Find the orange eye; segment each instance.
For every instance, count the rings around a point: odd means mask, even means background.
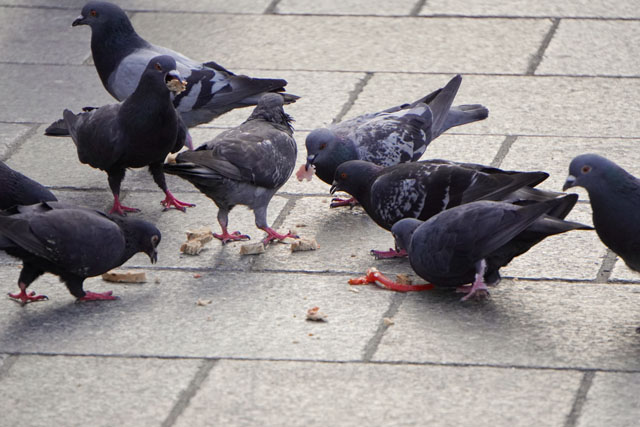
[[[319,149],[322,150],[326,148],[326,143],[324,143],[320,145]]]
[[[344,172],[343,171],[340,175],[341,179],[345,179],[347,178],[347,174]]]
[[[154,246],[156,246],[157,245],[159,241],[159,237],[157,235],[153,235],[155,236],[152,236],[151,241]]]
[[[155,67],[158,71],[162,71],[163,70],[160,64],[158,62],[157,64],[156,62]]]
[[[584,165],[581,170],[582,173],[585,174],[590,172],[592,168],[588,165]]]
[[[91,10],[90,12],[90,16],[95,17],[99,14],[94,10]]]

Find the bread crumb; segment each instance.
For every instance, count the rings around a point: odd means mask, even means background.
[[[319,246],[316,240],[314,239],[301,238],[294,241],[291,245],[291,252],[304,251],[310,251],[317,250]]]
[[[394,325],[395,323],[393,319],[391,318],[386,317],[384,318],[383,319],[383,324],[386,326]]]
[[[322,322],[326,322],[328,320],[326,320],[328,316],[324,313],[319,311],[319,307],[316,306],[311,308],[307,310],[306,319],[306,320]]]
[[[257,242],[259,243],[250,243],[244,244],[240,246],[240,254],[243,255],[253,255],[265,253],[265,248],[263,243],[261,242]]]
[[[120,283],[146,283],[146,275],[144,271],[126,270],[112,270],[102,275],[102,279],[106,281]]]

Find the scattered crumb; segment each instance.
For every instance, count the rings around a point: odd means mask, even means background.
[[[197,279],[202,277],[201,274],[195,273],[194,275],[193,273],[193,278],[196,278]]]
[[[383,324],[386,326],[394,325],[395,323],[393,319],[391,318],[386,317],[384,318],[383,319]]]
[[[198,255],[203,249],[205,244],[213,240],[213,236],[212,232],[210,228],[205,226],[194,230],[187,230],[186,233],[187,237],[187,241],[182,244],[180,248],[180,252],[189,255]]]
[[[161,282],[159,278],[156,278],[154,281],[155,284],[160,284]]]
[[[303,223],[297,223],[299,224],[295,224],[295,227],[302,228],[306,227],[307,225]]]
[[[352,257],[356,257],[358,255],[354,254],[349,255]]]
[[[257,242],[259,243],[250,243],[244,244],[240,246],[240,254],[243,255],[252,255],[265,253],[265,248],[263,243],[261,242]]]
[[[197,255],[202,251],[203,247],[204,246],[202,242],[198,240],[187,240],[189,241],[183,243],[180,248],[180,252],[181,252],[188,255]]]
[[[304,251],[310,251],[317,250],[319,246],[316,240],[312,239],[301,238],[294,241],[291,245],[291,252]]]
[[[348,290],[351,292],[355,293],[359,293],[360,291],[359,289],[351,287],[350,286]]]
[[[306,316],[306,320],[322,322],[326,322],[327,315],[324,313],[319,311],[319,307],[316,306],[309,309],[308,310]]]
[[[309,335],[310,337],[314,335],[313,333],[308,333],[308,337]]]
[[[165,161],[165,163],[171,164],[175,164],[178,162],[176,161],[177,155],[180,153],[169,153],[166,158]]]
[[[300,342],[296,340],[293,340],[292,342],[293,344],[297,344]]]
[[[212,303],[212,300],[208,299],[204,299],[198,298],[196,305],[200,306],[204,306],[208,305]]]
[[[146,275],[144,271],[126,270],[112,270],[102,275],[102,279],[106,281],[112,282],[123,283],[146,283]]]
[[[182,92],[186,89],[187,82],[176,78],[172,78],[166,85],[169,89],[169,90],[178,94]]]
[[[403,284],[406,285],[412,285],[412,280],[408,274],[398,273],[400,274],[396,274],[396,279],[397,283]]]

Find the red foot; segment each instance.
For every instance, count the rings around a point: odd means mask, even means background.
[[[173,207],[186,213],[186,207],[195,207],[195,204],[193,204],[182,202],[176,199],[171,192],[167,190],[165,194],[166,194],[166,198],[160,202],[164,207],[165,211]]]
[[[421,291],[430,290],[434,288],[433,284],[410,285],[402,284],[394,282],[379,272],[376,268],[373,267],[368,269],[365,276],[351,279],[347,282],[351,285],[359,285],[371,283],[375,283],[387,289],[400,292]]]
[[[114,201],[112,209],[109,211],[109,215],[114,213],[118,214],[122,216],[126,216],[126,212],[140,212],[140,210],[135,208],[127,207],[121,204],[118,197],[114,195]]]
[[[86,301],[109,300],[114,300],[119,298],[117,297],[112,295],[112,291],[108,291],[103,293],[98,293],[89,291],[85,291],[85,296],[77,299],[77,301]]]
[[[269,234],[262,241],[264,245],[270,244],[269,243],[274,240],[278,240],[281,241],[288,237],[293,238],[299,238],[299,236],[294,234],[290,231],[286,234],[281,234],[276,232],[276,231],[269,227],[266,227],[262,229]]]
[[[348,206],[352,208],[360,203],[354,198],[352,197],[348,199],[334,198],[332,199],[332,203],[330,204],[330,208],[332,208],[344,206]]]
[[[7,293],[10,298],[24,306],[28,303],[38,301],[48,300],[48,297],[44,295],[38,295],[33,291],[27,293],[25,289],[21,289],[20,293],[11,294],[13,293]]]
[[[223,233],[221,234],[213,233],[213,236],[221,241],[223,245],[231,241],[250,240],[250,235],[241,234],[238,230],[232,233],[228,233],[227,229],[223,229]]]
[[[371,254],[377,259],[403,258],[408,256],[408,254],[406,250],[402,249],[399,251],[390,248],[389,251],[385,251],[371,250]]]

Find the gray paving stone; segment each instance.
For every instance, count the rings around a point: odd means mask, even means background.
[[[13,84],[0,86],[0,96],[4,101],[0,107],[0,121],[46,123],[47,125],[60,118],[64,109],[69,108],[76,113],[86,106],[101,106],[115,101],[104,89],[99,79],[94,67],[84,66],[39,65],[17,64],[0,64],[0,74]]]
[[[632,0],[617,1],[613,0],[602,0],[597,2],[581,0],[576,1],[560,2],[552,0],[542,0],[534,2],[523,0],[487,0],[472,2],[461,0],[429,0],[421,11],[421,15],[455,15],[478,16],[539,16],[562,17],[570,16],[587,17],[620,17],[631,18],[640,16],[636,3]]]
[[[638,334],[634,331],[638,325],[639,289],[637,285],[611,285],[538,281],[504,281],[491,292],[491,299],[483,303],[459,301],[460,296],[451,292],[425,292],[408,295],[394,318],[395,324],[387,330],[373,360],[476,364],[512,366],[638,370],[640,366]]]
[[[564,20],[560,24],[550,44],[545,52],[543,59],[535,74],[613,75],[628,76],[639,76],[640,63],[640,22],[634,21],[625,22],[611,21],[577,20]],[[626,81],[620,81],[620,85],[624,86]]]
[[[0,300],[4,308],[0,313],[0,347],[6,352],[32,352],[88,354],[263,358],[317,360],[357,360],[361,358],[366,344],[374,334],[393,296],[392,292],[379,292],[375,289],[364,288],[358,293],[350,292],[346,276],[313,276],[305,274],[266,274],[217,272],[203,273],[196,279],[192,273],[162,270],[156,271],[147,270],[150,279],[146,284],[120,285],[94,278],[86,281],[86,289],[97,291],[113,290],[122,299],[99,303],[77,304],[57,278],[47,274],[31,286],[34,291],[48,295],[50,300],[23,307],[6,299]],[[326,323],[305,321],[306,310],[317,306],[330,317]],[[0,277],[3,283],[16,283],[18,268],[0,266]],[[211,300],[211,304],[202,306],[196,304],[198,299]]]
[[[317,423],[321,419],[325,425],[351,426],[414,425],[446,426],[457,425],[492,426],[500,425],[527,426],[534,418],[537,425],[560,426],[569,411],[573,395],[579,384],[580,373],[570,372],[484,368],[458,368],[435,366],[403,366],[368,364],[314,364],[295,362],[260,362],[223,360],[216,365],[189,406],[178,420],[177,426],[203,425],[207,424],[245,426],[303,426]]]
[[[160,10],[174,12],[203,12],[226,13],[262,13],[270,3],[270,0],[236,0],[232,2],[224,0],[193,0],[186,2],[167,2],[152,0],[119,0],[118,5],[126,10],[156,11]],[[44,6],[51,6],[50,0],[1,0],[0,5]],[[58,1],[56,6],[68,9],[77,9],[77,14],[73,16],[72,20],[79,14],[81,9],[87,1],[84,0],[65,0]]]
[[[8,154],[11,148],[15,145],[17,141],[27,133],[31,128],[30,126],[15,124],[4,123],[0,123],[0,159],[4,159]]]
[[[216,61],[231,69],[240,68],[257,68],[311,70],[435,72],[475,72],[520,73],[525,71],[531,55],[535,54],[552,22],[543,20],[502,20],[395,18],[303,16],[202,15],[158,14],[135,14],[133,24],[145,38],[163,46],[171,47],[195,58],[212,55]],[[389,43],[389,34],[393,34],[400,46]],[[169,25],[177,30],[170,32],[162,30]],[[282,40],[286,40],[286,49],[282,48]],[[212,42],[218,41],[213,53]],[[462,36],[470,34],[475,37]]]
[[[186,388],[202,362],[198,360],[129,359],[117,358],[20,356],[1,380],[0,394],[3,404],[3,425],[38,426],[63,425],[70,426],[110,426],[114,425],[131,426],[159,425],[166,418],[182,390]],[[24,410],[26,406],[38,408],[35,415]],[[24,381],[38,371],[38,381]]]
[[[611,275],[610,279],[613,280],[627,282],[640,282],[640,273],[634,271],[627,267],[623,260],[618,257]]]
[[[435,140],[431,142],[421,160],[436,159],[444,159],[462,162],[469,162],[490,165],[494,159],[504,140],[504,137],[500,135],[469,135],[455,133],[464,129],[461,127],[457,127],[440,136]]]
[[[482,76],[468,75],[463,77],[462,84],[454,104],[481,103],[489,109],[490,115],[487,120],[455,128],[456,133],[539,135],[555,135],[593,137],[637,137],[640,133],[640,123],[637,119],[638,111],[635,94],[640,90],[640,79],[585,78],[509,76]],[[346,116],[350,117],[412,100],[444,85],[452,75],[394,74],[379,74],[373,76]],[[600,108],[586,108],[592,100],[607,99],[607,114]]]
[[[375,0],[371,1],[361,0],[333,1],[312,2],[305,0],[283,0],[277,4],[277,12],[285,14],[291,13],[296,14],[318,14],[341,15],[408,15],[411,11],[416,2],[415,0],[397,0],[392,2],[388,2],[384,0]]]
[[[640,418],[640,402],[638,398],[640,391],[640,373],[613,373],[597,372],[594,377],[592,385],[589,391],[577,424],[580,427],[612,426],[621,427],[630,427],[635,426]]]

